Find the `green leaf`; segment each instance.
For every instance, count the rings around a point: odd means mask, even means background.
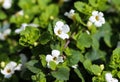
[[[0,20],[3,20],[7,18],[7,16],[1,9],[0,11]]]
[[[37,73],[36,75],[32,75],[32,77],[31,77],[33,81],[38,82],[46,82],[45,74],[42,72]]]
[[[76,21],[80,23],[85,26],[87,25],[82,21],[82,20],[79,14],[77,13],[76,12],[74,16],[76,20]]]
[[[77,47],[80,49],[89,48],[92,44],[92,40],[91,36],[86,33],[82,33],[78,36],[77,41]]]
[[[76,50],[70,49],[70,51],[71,52],[67,53],[72,55],[68,56],[68,60],[71,67],[72,66],[76,64],[80,61],[83,62],[84,61],[84,57],[81,53],[81,52]]]
[[[75,72],[82,81],[82,82],[86,82],[85,81],[81,73],[78,69],[74,69]]]
[[[55,70],[57,66],[55,62],[54,61],[50,61],[49,64],[51,69],[54,70]]]
[[[106,53],[105,52],[98,49],[92,49],[92,50],[88,52],[85,54],[85,58],[90,59],[92,61],[100,59],[104,59],[106,55]]]
[[[80,12],[87,15],[90,15],[92,11],[92,7],[85,3],[80,1],[78,1],[74,3],[74,7]]]
[[[70,72],[69,68],[65,67],[62,67],[60,68],[56,71],[52,72],[53,77],[54,77],[59,80],[68,80],[69,78],[69,70]]]
[[[89,4],[93,6],[94,7],[98,7],[98,3],[96,2],[99,0],[89,0]]]
[[[92,65],[91,67],[90,65],[91,71],[92,73],[96,75],[97,75],[101,74],[102,70],[101,69],[98,65]]]
[[[45,61],[46,57],[45,55],[40,55],[40,59],[43,67],[47,66],[46,65],[46,59]]]
[[[93,41],[92,45],[93,49],[99,49],[99,47],[100,43],[99,45],[99,40],[98,40],[94,37],[92,37],[92,41]]]
[[[112,43],[113,45],[112,41],[111,37],[112,39],[112,30],[110,25],[107,21],[103,26],[99,28],[99,29],[93,36],[93,38],[96,38],[99,42],[100,38],[102,38],[103,36],[104,40],[104,41],[108,47],[112,47]]]
[[[25,9],[26,10],[31,8],[36,2],[35,0],[20,0],[18,4],[20,8]]]
[[[50,23],[48,22],[52,16],[53,18],[57,16],[59,12],[59,8],[58,5],[54,4],[52,4],[48,6],[47,7],[44,12],[43,11],[39,18],[40,20],[40,25],[42,28],[46,28],[46,26]]]
[[[120,70],[117,74],[118,78],[120,78]]]
[[[32,60],[30,61],[25,64],[26,66],[31,72],[36,73],[40,72],[41,71],[40,68],[39,68],[35,66],[38,62],[38,60]]]
[[[102,10],[100,11],[106,10],[110,7],[107,5],[107,0],[89,0],[90,5],[97,9]],[[102,5],[102,6],[101,7],[101,5]]]
[[[108,0],[98,0],[98,9],[101,11],[107,11],[110,7],[110,5],[108,5]],[[102,6],[101,7],[101,5],[102,5]]]
[[[53,82],[65,82],[63,80],[59,80],[57,79]]]
[[[83,67],[84,65],[85,69],[90,70],[90,66],[92,66],[92,62],[88,59],[83,62]]]
[[[40,8],[40,10],[43,10],[47,7],[48,3],[52,0],[38,0],[38,4]]]
[[[102,27],[104,31],[104,40],[106,44],[110,47],[112,47],[111,38],[112,34],[111,30],[112,31],[111,27],[109,23],[105,23]]]
[[[46,44],[51,40],[51,36],[49,32],[43,32],[43,34],[41,34],[40,40],[39,40],[41,44],[45,45]]]

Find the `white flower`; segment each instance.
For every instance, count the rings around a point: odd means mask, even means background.
[[[53,61],[57,64],[61,63],[59,62],[64,62],[63,59],[62,55],[61,57],[60,55],[60,51],[56,50],[52,50],[51,56],[49,53],[46,57],[47,65],[49,67],[50,67],[49,64],[50,61]]]
[[[111,73],[106,73],[105,76],[106,81],[109,82],[117,82],[119,81],[115,78],[113,78]]]
[[[26,30],[24,29],[28,26],[37,27],[39,26],[36,24],[34,24],[30,23],[32,24],[23,23],[20,28],[15,30],[15,33],[19,34],[21,31]]]
[[[73,19],[73,17],[75,14],[75,10],[71,9],[69,12],[65,12],[64,15],[71,19]]]
[[[89,19],[90,22],[95,23],[93,24],[97,27],[101,27],[103,23],[104,25],[105,21],[105,20],[103,16],[104,16],[102,12],[94,11],[93,10],[92,15]]]
[[[7,9],[11,8],[12,4],[12,0],[4,0],[3,5],[2,3],[2,7],[5,9]]]
[[[54,29],[54,33],[58,36],[64,40],[64,39],[68,39],[69,37],[69,35],[67,34],[70,30],[69,26],[68,25],[63,23],[62,21],[58,21],[58,23],[57,21]]]
[[[9,35],[11,33],[11,29],[8,27],[11,26],[7,23],[4,23],[3,27],[1,28],[0,29],[0,40],[5,40],[7,35]]]
[[[1,69],[1,72],[4,76],[6,78],[10,78],[12,75],[12,73],[13,75],[16,70],[21,70],[21,66],[23,65],[19,64],[17,66],[17,63],[13,61],[12,61],[8,63],[2,71]]]

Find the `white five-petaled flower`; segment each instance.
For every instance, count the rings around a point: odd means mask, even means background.
[[[56,63],[57,64],[61,63],[59,62],[64,62],[63,59],[62,55],[61,57],[60,55],[60,51],[58,50],[52,50],[51,56],[49,53],[46,57],[47,65],[49,67],[50,67],[49,64],[50,61],[52,61]]]
[[[3,70],[1,70],[2,75],[3,74],[5,78],[10,78],[12,75],[12,73],[13,75],[16,70],[21,70],[21,68],[22,64],[18,64],[17,66],[17,63],[13,61],[12,61],[8,63]]]
[[[2,6],[4,9],[8,9],[11,8],[12,4],[12,0],[4,0]]]
[[[115,78],[113,78],[111,73],[106,73],[105,76],[106,81],[109,82],[117,82],[119,81]]]
[[[70,30],[69,26],[66,24],[65,24],[61,21],[57,21],[54,29],[54,33],[58,36],[64,40],[64,39],[68,39],[69,37],[69,35],[67,34]]]
[[[73,19],[73,17],[75,14],[75,10],[71,9],[69,12],[65,12],[64,15],[71,19]]]
[[[104,16],[102,12],[94,11],[93,10],[92,15],[89,19],[89,21],[93,23],[96,27],[101,27],[103,23],[104,25],[105,21],[105,20],[103,16]]]
[[[15,33],[19,34],[21,31],[26,30],[24,29],[28,26],[34,27],[38,27],[40,25],[34,24],[30,23],[32,24],[23,23],[20,28],[15,30]]]

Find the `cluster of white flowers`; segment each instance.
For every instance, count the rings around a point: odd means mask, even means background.
[[[61,21],[57,21],[54,29],[54,33],[58,36],[64,40],[64,39],[68,39],[69,37],[69,35],[67,34],[70,30],[69,26],[66,24],[65,24]]]
[[[23,23],[20,28],[15,30],[15,33],[19,34],[21,31],[26,30],[24,29],[28,26],[34,27],[38,27],[40,25],[34,24],[30,23],[32,24]]]
[[[106,81],[109,82],[117,82],[119,81],[115,78],[113,78],[111,73],[106,73],[105,76]]]
[[[59,62],[64,62],[63,58],[64,57],[60,56],[60,51],[58,50],[52,50],[52,53],[47,55],[46,58],[48,68],[49,66],[50,68],[49,62],[52,61],[53,61],[57,64],[61,63]]]
[[[104,16],[102,12],[94,11],[93,10],[92,15],[89,19],[89,21],[95,25],[97,27],[101,27],[103,23],[104,24],[105,24],[105,20],[103,16]]]
[[[12,4],[12,0],[0,0],[0,3],[2,3],[2,7],[5,9],[7,9],[11,8]]]
[[[9,28],[10,24],[6,23],[5,24],[4,22],[3,27],[0,28],[0,40],[5,40],[7,35],[9,35],[11,33],[11,29]]]
[[[3,70],[1,68],[1,73],[3,74],[5,78],[9,78],[13,75],[11,74],[14,74],[17,69],[18,71],[22,69],[21,68],[22,64],[18,64],[17,66],[17,63],[13,61],[12,61],[8,63]]]
[[[73,19],[73,18],[75,14],[75,10],[71,9],[69,12],[65,12],[64,15],[71,19]]]

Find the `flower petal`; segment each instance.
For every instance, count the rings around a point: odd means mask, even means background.
[[[19,34],[22,30],[23,29],[17,29],[16,28],[15,33]]]
[[[112,74],[110,73],[106,73],[105,76],[106,81],[109,82],[112,80]]]
[[[97,21],[94,23],[96,27],[101,27],[102,25],[102,23],[98,21]]]
[[[61,21],[57,21],[55,26],[57,27],[61,27],[60,28],[65,24]]]
[[[104,16],[102,12],[99,12],[98,15],[102,17]]]
[[[53,57],[52,56],[48,54],[46,57],[46,61],[49,62],[53,60]]]
[[[64,33],[68,33],[70,30],[69,26],[66,24],[62,26],[62,30]]]
[[[68,34],[64,33],[63,33],[60,35],[58,36],[64,40],[67,39],[69,39],[69,38]]]
[[[18,64],[17,67],[16,66],[14,70],[21,70],[22,64]]]
[[[58,58],[59,54],[60,56],[60,51],[58,50],[52,50],[52,56]]]
[[[60,64],[58,63],[62,62],[60,63],[64,62],[63,59],[63,57],[61,56],[57,58],[56,63],[56,64]]]
[[[7,29],[4,31],[4,35],[9,35],[11,33],[11,29],[7,28],[9,29]]]
[[[62,28],[60,27],[56,27],[55,25],[54,32],[56,35],[60,35],[62,33],[57,32],[60,31],[62,32]]]
[[[5,70],[1,70],[1,73],[5,75],[6,74]]]
[[[13,75],[11,74],[3,76],[6,78],[9,78]]]
[[[112,78],[112,82],[117,82],[119,81],[115,78]]]
[[[98,15],[98,11],[93,11],[92,14],[94,16]]]
[[[102,18],[100,18],[100,22],[103,24],[105,24],[105,20],[102,16]]]
[[[94,23],[96,21],[95,16],[91,16],[89,19],[90,22]]]
[[[17,63],[13,61],[9,62],[6,66],[6,68],[9,68],[14,69],[17,65]]]

